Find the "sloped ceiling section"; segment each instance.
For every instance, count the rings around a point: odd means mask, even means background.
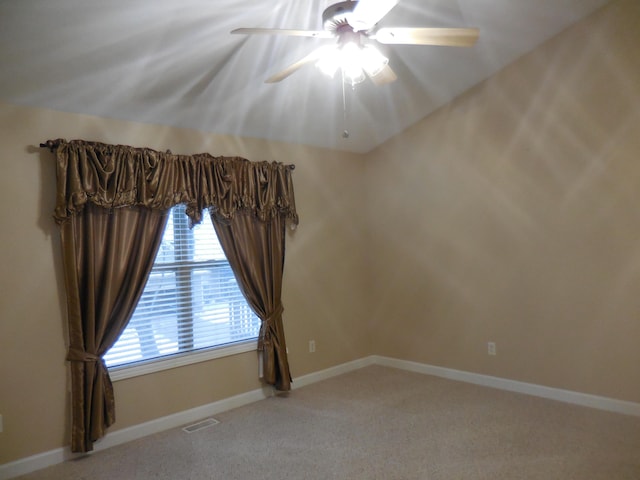
[[[311,64],[277,84],[264,84],[264,80],[327,41],[316,38],[230,35],[230,30],[240,27],[322,29],[321,13],[332,1],[275,0],[258,2],[250,0],[0,0],[0,98],[7,102],[99,116],[196,129],[216,133],[260,138],[365,153],[553,36],[605,4],[607,0],[403,0],[380,22],[380,26],[440,27],[479,27],[481,40],[472,48],[412,46],[388,46],[384,48],[399,79],[392,84],[377,87],[368,82],[344,89],[339,79],[325,77]],[[349,138],[341,136],[344,129],[349,130]]]

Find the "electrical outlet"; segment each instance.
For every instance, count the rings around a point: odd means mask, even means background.
[[[488,355],[496,356],[496,344],[493,342],[488,342]]]
[[[316,351],[316,347],[315,340],[310,340],[309,343],[309,353],[313,353]]]

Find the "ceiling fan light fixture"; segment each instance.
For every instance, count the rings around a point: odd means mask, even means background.
[[[377,75],[388,65],[389,59],[382,54],[374,45],[366,45],[362,47],[361,60],[361,64],[362,68],[368,75],[372,77]]]
[[[346,42],[341,49],[341,66],[344,77],[346,81],[353,85],[364,81],[365,77],[362,67],[362,55],[363,51],[361,47],[354,42]]]
[[[363,82],[366,78],[364,71],[358,66],[351,66],[342,69],[343,73],[344,81],[352,85],[352,86]]]
[[[324,74],[332,78],[334,77],[336,72],[341,66],[341,53],[339,47],[335,46],[325,48],[316,63],[316,67]]]
[[[340,68],[345,82],[354,85],[363,82],[366,78],[365,71],[368,76],[374,76],[381,72],[388,63],[388,59],[383,55],[372,45],[367,45],[363,46],[354,42],[346,42],[341,45],[330,47],[324,50],[315,64],[321,72],[332,78]]]

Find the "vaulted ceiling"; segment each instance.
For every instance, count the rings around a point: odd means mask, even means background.
[[[108,0],[0,0],[0,99],[7,102],[99,116],[196,129],[216,133],[261,138],[365,153],[605,4],[609,0],[403,0],[380,22],[380,26],[439,27],[479,27],[480,39],[473,48],[392,45],[383,47],[399,80],[380,87],[367,82],[343,90],[341,81],[324,76],[311,64],[277,84],[265,84],[264,80],[328,41],[319,38],[230,35],[230,31],[241,26],[322,30],[321,13],[332,0]],[[345,129],[349,131],[348,139],[341,135]]]

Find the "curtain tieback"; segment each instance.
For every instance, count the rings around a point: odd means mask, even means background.
[[[265,348],[265,346],[269,346],[273,344],[273,338],[275,319],[282,316],[284,309],[281,303],[276,309],[263,320],[260,331],[259,335],[258,346],[258,351],[263,351]]]
[[[99,356],[74,348],[69,348],[67,357],[65,358],[69,361],[90,362],[101,362],[102,360]]]

